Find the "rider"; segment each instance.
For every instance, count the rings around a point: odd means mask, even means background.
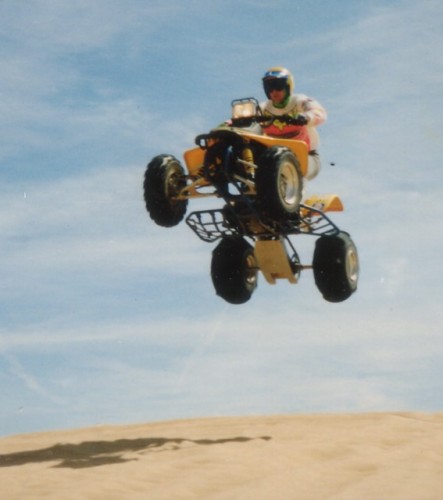
[[[288,138],[297,136],[306,142],[309,148],[309,155],[307,179],[312,179],[317,175],[320,169],[320,159],[317,149],[319,142],[319,138],[316,127],[326,121],[327,115],[326,110],[315,100],[303,94],[293,94],[294,82],[292,74],[284,67],[273,67],[266,72],[262,80],[264,91],[268,100],[260,105],[265,116],[273,117],[272,123],[264,127],[264,132],[269,135]],[[283,115],[294,118],[293,124],[277,119]]]

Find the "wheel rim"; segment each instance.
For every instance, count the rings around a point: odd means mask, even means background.
[[[182,177],[180,169],[177,167],[173,167],[175,168],[171,168],[170,172],[168,173],[165,185],[166,189],[166,194],[168,198],[172,198],[176,197],[179,193],[183,183],[181,177]]]
[[[298,201],[299,193],[299,180],[295,166],[291,162],[287,161],[282,164],[280,172],[278,186],[279,194],[280,198],[285,205],[290,207],[296,205]]]
[[[244,278],[245,282],[249,288],[254,288],[257,280],[257,268],[255,256],[251,253],[246,256],[244,270]]]
[[[353,285],[357,283],[359,267],[358,262],[358,257],[355,249],[352,248],[348,250],[346,258],[346,272],[349,280]]]

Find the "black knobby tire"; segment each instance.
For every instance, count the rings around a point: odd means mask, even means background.
[[[348,234],[344,232],[341,232],[336,235],[325,235],[320,237],[316,242],[313,261],[313,267],[315,283],[325,299],[330,302],[341,302],[347,299],[356,291],[358,282],[359,265],[357,249],[354,243]]]
[[[186,212],[188,200],[176,200],[175,198],[186,185],[185,171],[179,161],[173,155],[157,155],[148,165],[145,173],[144,182],[144,197],[146,208],[151,217],[159,226],[170,227],[177,225],[183,218]]]
[[[217,294],[231,304],[243,304],[249,300],[257,285],[257,278],[258,270],[253,248],[245,239],[238,237],[228,237],[222,239],[213,252],[211,266],[211,276]]]
[[[256,185],[257,203],[260,209],[272,218],[278,221],[283,221],[294,218],[298,213],[302,197],[303,180],[298,159],[288,148],[275,146],[268,149],[260,156],[257,163],[256,180]]]

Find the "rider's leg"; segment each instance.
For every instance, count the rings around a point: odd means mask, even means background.
[[[315,150],[313,150],[309,152],[308,161],[308,168],[306,176],[307,180],[311,180],[317,176],[320,170],[321,166],[320,158],[318,152]]]

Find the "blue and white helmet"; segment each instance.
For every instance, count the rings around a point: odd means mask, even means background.
[[[287,96],[291,95],[293,91],[294,85],[294,80],[292,75],[289,70],[283,67],[273,67],[268,70],[267,71],[262,79],[264,91],[268,99],[270,98],[270,93],[272,89],[278,90],[282,90],[286,89]]]

